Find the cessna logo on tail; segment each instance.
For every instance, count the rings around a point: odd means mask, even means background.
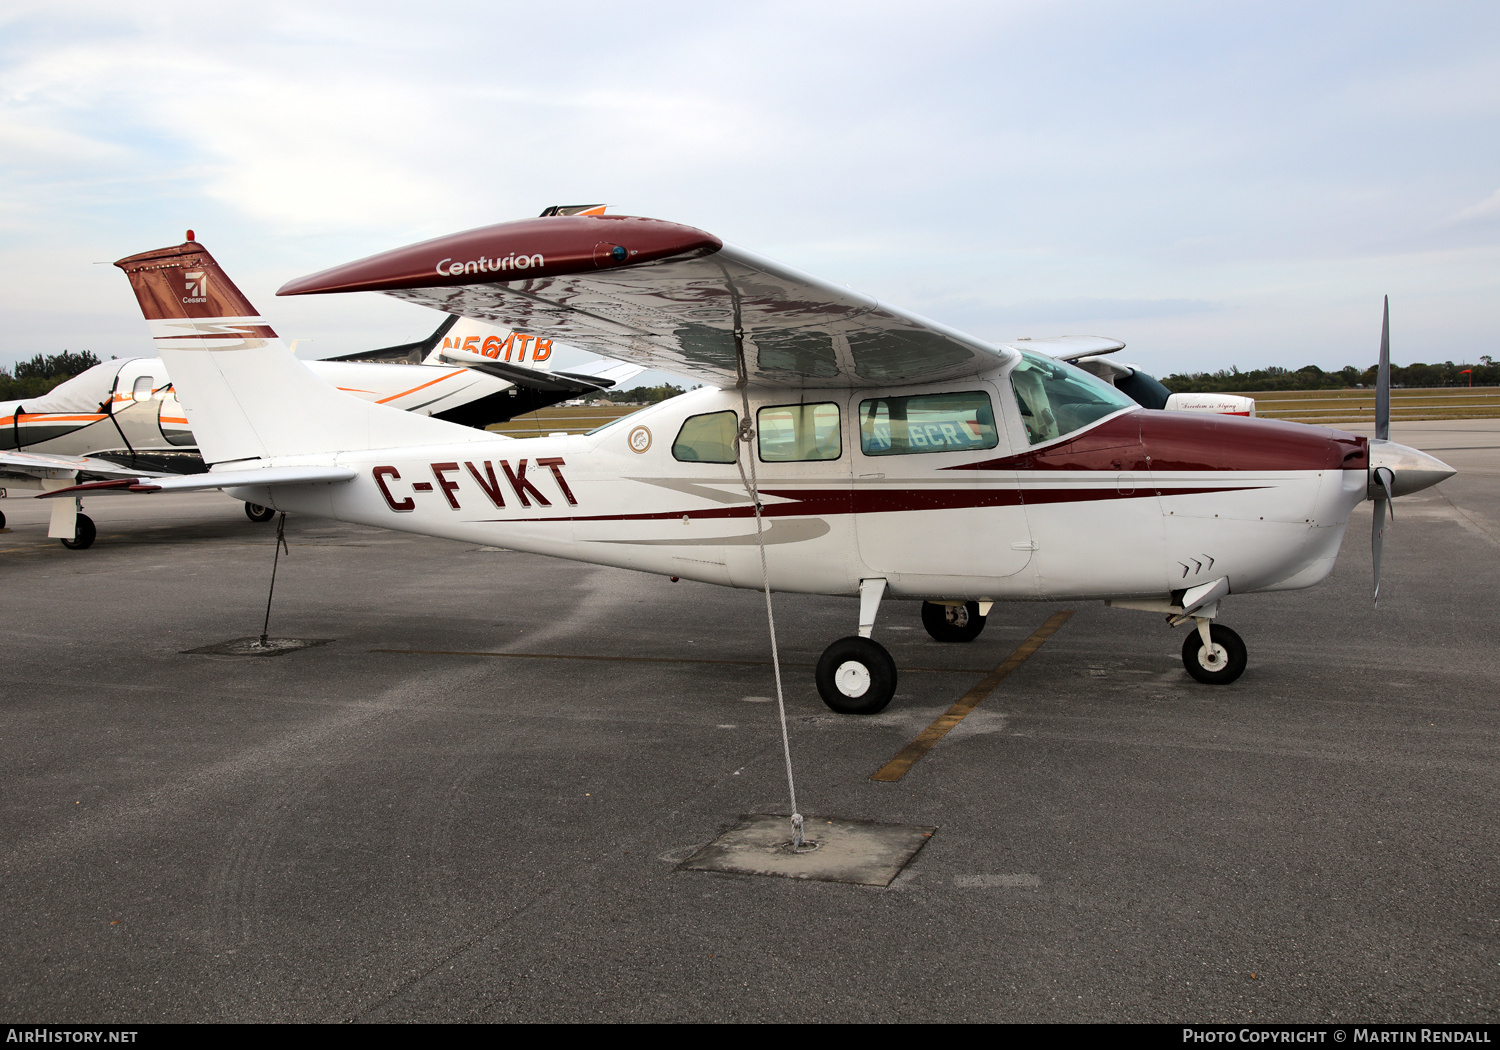
[[[185,283],[185,294],[182,300],[185,303],[199,303],[206,302],[208,277],[206,271],[185,271],[184,275]]]

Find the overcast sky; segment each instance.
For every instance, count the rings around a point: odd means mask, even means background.
[[[535,214],[551,203],[609,202],[613,211],[679,221],[986,338],[1096,333],[1128,341],[1123,357],[1155,371],[1374,363],[1382,294],[1392,296],[1393,357],[1403,363],[1500,354],[1500,3],[869,3],[202,3],[9,3],[0,13],[0,363],[68,348],[107,356],[154,355],[124,276],[103,262],[179,241],[190,226],[278,331],[316,357],[418,339],[442,318],[377,294],[275,299],[285,280],[424,238]]]

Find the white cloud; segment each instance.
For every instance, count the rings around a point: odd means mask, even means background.
[[[141,10],[100,3],[8,5],[0,38],[0,275],[0,361],[31,355],[71,310],[102,348],[136,344],[140,327],[119,274],[90,264],[172,241],[193,224],[264,311],[322,355],[415,337],[428,327],[422,312],[367,296],[274,301],[274,288],[290,277],[428,236],[535,213],[548,204],[606,200],[621,210],[687,222],[814,272],[988,336],[1014,335],[1011,324],[1107,322],[1185,360],[1221,353],[1240,363],[1345,363],[1363,296],[1402,292],[1418,338],[1444,344],[1484,339],[1500,325],[1497,271],[1472,266],[1500,243],[1500,191],[1478,204],[1500,166],[1499,18],[1487,4],[1451,4],[1442,19],[1405,7],[1062,3],[883,5],[746,4],[192,4],[164,1]]]

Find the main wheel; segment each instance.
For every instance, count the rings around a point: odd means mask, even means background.
[[[821,656],[816,667],[815,678],[821,698],[834,711],[850,714],[874,714],[884,709],[893,697],[897,682],[897,672],[893,659],[884,647],[866,637],[850,636],[832,643]]]
[[[4,529],[6,521],[5,515],[0,511],[0,529]]]
[[[75,534],[72,540],[64,539],[60,541],[67,549],[80,550],[90,547],[96,538],[97,532],[95,525],[89,517],[81,513],[76,516]]]
[[[244,505],[244,510],[249,520],[259,523],[270,521],[277,513],[274,509],[247,502]]]
[[[1211,624],[1210,631],[1212,650],[1205,650],[1198,630],[1192,630],[1183,645],[1182,656],[1186,670],[1196,680],[1205,684],[1220,685],[1232,683],[1244,672],[1247,662],[1247,651],[1242,639],[1235,631],[1217,624]]]
[[[979,607],[977,601],[970,601],[961,606],[946,605],[929,602],[923,602],[921,613],[923,625],[931,637],[940,642],[969,642],[977,638],[985,626],[986,618],[979,613]]]

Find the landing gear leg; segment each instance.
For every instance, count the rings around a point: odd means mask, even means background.
[[[1194,679],[1205,684],[1220,685],[1232,683],[1244,672],[1247,662],[1246,647],[1238,634],[1227,627],[1213,623],[1206,617],[1194,617],[1198,627],[1185,640],[1182,653],[1185,668]]]
[[[830,708],[840,713],[859,714],[874,714],[885,708],[893,697],[897,682],[897,671],[893,660],[886,649],[870,637],[886,583],[884,579],[861,580],[859,634],[837,640],[824,651],[817,665],[815,676],[820,696]]]

